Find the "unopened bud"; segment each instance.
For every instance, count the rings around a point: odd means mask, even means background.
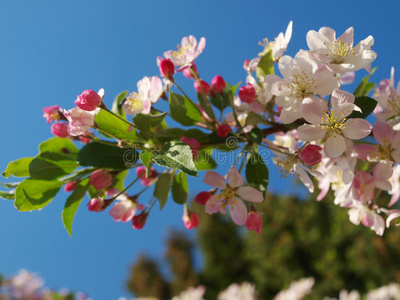
[[[62,138],[66,138],[70,136],[68,132],[68,123],[63,122],[60,122],[52,124],[51,129],[51,133],[56,136]]]
[[[99,94],[92,90],[84,90],[80,96],[79,94],[75,103],[80,109],[87,111],[92,111],[96,109],[102,102],[102,98]]]
[[[254,230],[258,233],[256,234],[260,234],[261,232],[263,221],[261,216],[258,212],[254,211],[250,211],[248,214],[247,218],[246,223],[245,222],[246,227],[249,231]]]
[[[161,59],[159,63],[159,69],[162,76],[172,81],[173,80],[173,76],[175,72],[175,67],[171,60],[169,59]]]
[[[92,198],[87,205],[88,206],[88,210],[91,211],[98,212],[102,211],[102,207],[104,203],[104,200],[100,198]]]
[[[199,226],[199,216],[194,212],[185,210],[184,214],[182,218],[183,221],[186,228],[190,230]]]
[[[232,131],[232,130],[230,126],[226,124],[224,124],[220,125],[217,129],[217,134],[219,137],[223,137],[223,138],[227,137],[228,133]]]
[[[240,88],[239,92],[239,96],[240,100],[249,104],[255,101],[256,96],[256,92],[252,84],[248,83],[247,84],[247,85]]]
[[[320,146],[316,145],[308,144],[300,153],[300,158],[305,164],[309,166],[313,166],[321,162],[322,157],[321,153],[322,149]]]
[[[75,181],[73,182],[69,182],[66,184],[65,184],[64,188],[65,192],[70,192],[72,191],[77,187],[78,183],[79,182]]]
[[[97,169],[99,170],[95,170],[90,176],[90,183],[95,189],[100,190],[101,190],[110,186],[113,182],[113,176],[108,172],[109,171]]]
[[[61,108],[57,105],[53,106],[50,106],[43,108],[43,112],[44,112],[43,116],[46,120],[49,125],[51,121],[56,121],[60,120],[63,116]]]
[[[197,92],[201,94],[206,96],[210,95],[211,89],[210,85],[205,81],[204,80],[194,81],[194,87]]]
[[[196,196],[194,201],[199,204],[204,205],[206,204],[211,197],[211,193],[207,191],[202,191],[204,192],[201,192]]]
[[[138,215],[133,216],[132,221],[132,225],[133,229],[135,229],[139,230],[143,228],[146,222],[148,216],[148,212],[143,211]]]
[[[221,76],[217,75],[212,79],[212,81],[211,82],[213,90],[216,94],[223,94],[226,86],[225,80]]]
[[[197,77],[199,77],[197,67],[195,63],[193,61],[192,65],[185,68],[182,71],[183,74],[186,78],[195,80],[196,78],[193,73],[193,72],[195,73]]]

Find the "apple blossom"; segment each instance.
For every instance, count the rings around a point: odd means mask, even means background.
[[[87,204],[89,212],[90,211],[99,212],[103,210],[104,200],[101,198],[92,198]]]
[[[146,167],[142,166],[140,166],[136,168],[136,176],[140,176],[141,184],[145,186],[149,186],[153,184],[156,181],[158,173],[157,172],[155,168],[151,167],[149,171],[148,176],[147,177],[145,173],[146,171]]]
[[[140,113],[149,114],[151,109],[152,104],[158,101],[164,91],[162,82],[160,78],[156,76],[150,77],[145,77],[138,82],[137,85],[138,92],[134,92],[130,93],[126,100],[123,104],[122,107],[126,114],[133,115]]]
[[[255,101],[256,97],[256,92],[252,84],[248,83],[247,84],[247,85],[240,88],[239,91],[239,96],[240,100],[247,103],[251,103]]]
[[[226,85],[225,81],[222,76],[216,75],[212,80],[211,82],[213,91],[217,94],[223,94],[225,89]]]
[[[204,205],[207,203],[207,202],[211,197],[212,196],[210,192],[206,191],[202,191],[204,192],[201,192],[196,196],[194,201],[199,204]]]
[[[326,63],[335,73],[343,73],[351,71],[356,71],[363,68],[370,72],[371,68],[371,63],[376,59],[377,55],[371,48],[374,43],[374,38],[369,36],[358,44],[357,46],[353,47],[353,39],[354,31],[353,27],[348,28],[340,37],[336,38],[336,32],[332,29],[327,27],[323,27],[317,32],[312,30],[307,33],[307,44],[316,60],[320,63]]]
[[[194,61],[191,65],[186,67],[182,69],[182,73],[186,78],[196,80],[196,78],[199,78],[199,75],[197,67]]]
[[[172,63],[170,59],[165,59],[159,58],[157,61],[159,67],[160,73],[162,76],[172,81],[173,80],[173,76],[175,72],[175,67],[173,63]]]
[[[194,82],[194,87],[197,93],[207,96],[210,95],[211,91],[211,88],[209,84],[205,81],[200,79],[201,80],[195,81]]]
[[[137,196],[132,197],[124,193],[121,194],[119,190],[114,188],[111,188],[106,191],[107,196],[113,197],[117,196],[116,200],[118,200],[111,209],[109,213],[113,220],[119,222],[126,222],[131,221],[137,210],[141,210],[145,207],[137,202]]]
[[[372,127],[368,121],[360,118],[345,119],[355,110],[360,110],[357,106],[353,104],[355,99],[353,95],[345,91],[335,90],[332,94],[331,100],[332,108],[329,112],[327,102],[308,98],[306,98],[301,108],[301,112],[303,116],[310,124],[301,125],[298,129],[298,134],[300,139],[304,141],[315,141],[323,139],[326,140],[324,144],[324,151],[327,156],[331,158],[338,158],[346,149],[346,139],[362,139],[371,133]]]
[[[267,38],[263,39],[263,41],[258,43],[265,48],[264,49],[259,55],[262,56],[271,50],[272,52],[273,59],[276,61],[280,60],[279,59],[286,50],[292,35],[292,29],[293,23],[294,22],[290,21],[287,27],[285,34],[281,33],[276,37],[274,41],[269,42]]]
[[[184,211],[184,213],[182,219],[186,228],[190,230],[199,226],[199,222],[200,220],[198,214],[185,208]]]
[[[72,181],[74,182],[69,182],[66,184],[65,184],[64,188],[65,192],[70,192],[74,190],[77,186],[80,183],[76,181]]]
[[[316,95],[323,96],[331,94],[335,88],[339,88],[339,81],[334,77],[332,72],[325,67],[318,67],[317,63],[313,60],[308,52],[302,50],[293,58],[286,56],[282,56],[279,61],[278,66],[283,78],[282,79],[275,75],[267,75],[265,79],[271,86],[272,92],[276,97],[276,105],[283,107],[280,116],[280,121],[285,124],[291,123],[300,117],[300,108],[304,98],[316,98]]]
[[[258,212],[254,211],[250,211],[248,214],[247,218],[246,223],[245,222],[246,227],[249,231],[254,230],[258,233],[256,234],[260,234],[261,232],[263,221],[261,216]]]
[[[304,148],[300,151],[300,157],[303,162],[309,166],[313,166],[321,162],[322,156],[320,152],[322,149],[320,146],[316,145],[309,144]]]
[[[178,44],[177,49],[179,50],[175,51],[171,50],[164,52],[164,57],[171,60],[175,66],[179,67],[178,71],[181,71],[185,67],[190,66],[191,63],[201,54],[205,47],[206,41],[203,36],[198,43],[194,36],[190,35],[191,36],[182,38],[181,45]]]
[[[63,116],[62,109],[57,105],[53,106],[50,106],[43,108],[43,112],[44,112],[43,116],[46,120],[49,125],[51,121],[56,121],[60,120]]]
[[[87,111],[83,110],[78,107],[72,109],[67,111],[64,110],[64,115],[69,122],[68,129],[68,133],[73,136],[77,136],[82,135],[94,125],[94,121],[95,115],[101,110],[98,108],[92,111]]]
[[[376,212],[377,207],[375,205],[371,208],[362,204],[360,201],[356,201],[353,206],[348,212],[350,221],[354,224],[358,226],[361,222],[365,226],[376,232],[376,234],[382,236],[385,228],[385,222],[383,218]]]
[[[224,124],[220,125],[217,129],[217,135],[224,138],[228,136],[229,132],[233,131],[232,130],[231,127],[227,124]]]
[[[143,228],[146,222],[148,216],[148,212],[144,211],[143,210],[140,214],[133,216],[132,221],[132,225],[133,229],[139,230]]]
[[[208,171],[205,176],[203,182],[211,186],[222,189],[220,194],[215,195],[210,198],[206,204],[206,208],[205,209],[207,213],[212,214],[219,211],[224,213],[226,206],[230,205],[230,214],[234,222],[238,225],[245,225],[247,218],[247,209],[242,199],[246,201],[258,203],[262,202],[264,198],[261,192],[254,188],[246,186],[247,187],[241,187],[243,184],[243,179],[234,165],[227,174],[228,182],[219,174],[213,171]]]

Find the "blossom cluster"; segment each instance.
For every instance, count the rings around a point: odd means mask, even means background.
[[[52,122],[51,131],[56,137],[40,144],[38,157],[24,158],[10,163],[2,176],[26,177],[21,183],[3,185],[12,190],[0,193],[1,197],[14,200],[15,207],[23,212],[40,209],[47,205],[63,185],[66,192],[71,192],[67,202],[80,202],[85,194],[89,195],[88,210],[94,212],[102,212],[112,205],[109,214],[117,222],[131,222],[134,229],[142,229],[154,205],[158,202],[162,210],[171,192],[174,202],[183,205],[183,222],[186,228],[191,229],[199,225],[199,216],[190,208],[188,176],[198,176],[198,171],[206,171],[203,182],[211,186],[211,190],[199,192],[193,201],[204,206],[205,212],[209,214],[229,212],[233,222],[260,233],[262,228],[262,218],[256,207],[263,204],[268,185],[268,168],[260,149],[267,149],[275,155],[272,159],[283,176],[296,175],[311,193],[318,193],[317,200],[322,201],[329,190],[333,190],[336,204],[348,209],[350,221],[357,225],[361,224],[381,235],[394,219],[400,217],[400,210],[392,209],[400,195],[399,183],[400,175],[400,84],[396,90],[393,69],[390,77],[375,85],[368,80],[375,70],[370,67],[378,55],[371,49],[375,38],[369,36],[355,45],[352,26],[338,37],[333,29],[324,27],[318,31],[310,30],[306,37],[308,49],[301,49],[292,57],[284,54],[289,46],[293,25],[290,21],[285,33],[280,33],[274,41],[263,40],[260,44],[263,48],[256,58],[245,61],[243,66],[247,74],[245,82],[232,86],[219,74],[209,81],[202,78],[196,60],[205,49],[206,41],[204,37],[198,41],[194,36],[184,37],[176,50],[165,51],[156,61],[160,72],[158,76],[145,77],[138,82],[135,91],[125,91],[118,95],[109,109],[105,103],[105,90],[85,90],[78,96],[72,109],[66,110],[57,105],[43,109],[47,124]],[[237,157],[225,177],[213,170],[219,164],[212,157],[218,149],[231,152]],[[63,222],[70,235],[77,206],[66,205],[63,212]],[[370,73],[351,94],[342,87],[354,81],[355,72],[363,69]],[[193,91],[184,91],[178,82],[179,74],[193,81]],[[170,111],[164,112],[156,107],[161,100],[168,101]],[[143,187],[131,195],[127,192],[139,179]],[[153,197],[148,201],[141,196],[149,187],[154,188]],[[125,186],[125,179],[132,168],[136,178]],[[179,128],[170,127],[166,122],[171,119],[180,124]],[[383,192],[392,196],[388,204],[381,196]],[[86,144],[79,150],[74,141]],[[193,100],[190,94],[195,94],[197,99]]]

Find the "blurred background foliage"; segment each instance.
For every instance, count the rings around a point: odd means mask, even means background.
[[[163,299],[168,299],[191,286],[206,285],[206,299],[216,299],[218,293],[226,288],[232,283],[240,283],[246,281],[254,283],[260,299],[270,299],[281,290],[287,288],[291,282],[304,277],[314,277],[316,281],[312,294],[305,299],[321,299],[325,296],[336,297],[341,289],[351,290],[355,289],[363,293],[391,282],[400,282],[400,230],[393,227],[387,230],[381,238],[368,228],[350,223],[346,209],[333,205],[333,195],[328,195],[322,202],[318,202],[312,197],[306,201],[286,196],[278,196],[269,194],[265,203],[258,208],[263,215],[263,227],[260,235],[233,224],[229,217],[220,214],[206,215],[202,206],[193,203],[193,209],[199,213],[201,222],[196,234],[195,241],[190,240],[183,232],[171,231],[167,241],[165,256],[165,262],[159,262],[152,258],[143,255],[136,259],[130,270],[127,287],[136,296],[154,296]],[[193,253],[194,247],[200,247],[204,260],[203,268],[199,271],[194,268]],[[167,263],[172,275],[170,279],[161,273],[159,264]]]

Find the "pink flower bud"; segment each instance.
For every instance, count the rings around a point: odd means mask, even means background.
[[[199,204],[204,205],[208,202],[207,201],[211,198],[211,193],[207,191],[202,191],[204,192],[201,192],[196,196],[194,201]]]
[[[193,61],[192,65],[185,68],[182,71],[183,74],[186,78],[195,80],[196,78],[193,74],[194,71],[198,78],[199,77],[197,67],[195,63]]]
[[[194,160],[197,157],[198,153],[198,149],[200,146],[200,144],[197,140],[193,138],[188,138],[184,136],[179,139],[179,140],[189,145],[192,151],[193,157]]]
[[[212,79],[212,81],[211,82],[213,90],[216,94],[223,94],[226,86],[225,80],[221,76],[217,75]]]
[[[57,121],[61,119],[63,117],[61,108],[57,105],[53,106],[50,106],[43,108],[43,112],[44,112],[43,116],[46,120],[49,125],[51,121]]]
[[[90,176],[90,183],[95,189],[100,190],[101,190],[110,186],[113,182],[113,176],[108,171],[99,169],[97,170],[95,170]]]
[[[316,145],[308,144],[300,153],[300,157],[303,162],[307,165],[309,166],[313,166],[321,162],[322,155],[321,154],[322,149],[320,146]]]
[[[145,186],[150,186],[157,178],[158,173],[157,173],[156,169],[152,168],[151,168],[149,172],[148,177],[146,177],[146,169],[144,166],[140,166],[136,168],[136,176],[140,176],[141,184]]]
[[[102,211],[102,207],[104,203],[104,200],[100,198],[94,198],[90,200],[87,205],[88,205],[88,210],[91,211],[98,212]]]
[[[78,107],[76,107],[72,109],[67,111],[64,111],[64,115],[69,122],[68,130],[69,134],[74,136],[78,136],[83,134],[93,126],[94,126],[94,120],[95,116],[100,109],[99,108],[93,111],[87,111],[83,110]]]
[[[75,102],[76,105],[83,110],[88,111],[92,111],[96,109],[102,102],[102,98],[99,94],[92,90],[86,90],[82,92],[82,94],[77,96],[77,100]]]
[[[197,92],[206,96],[209,95],[210,95],[211,89],[210,85],[206,82],[203,80],[199,80],[194,82],[194,87],[196,91]],[[200,83],[198,82],[200,81]]]
[[[146,222],[148,216],[148,212],[143,211],[138,215],[133,216],[132,221],[132,225],[133,229],[135,229],[139,230],[143,228]]]
[[[66,138],[70,136],[68,130],[68,123],[60,122],[52,124],[51,129],[51,133],[56,136],[62,138]]]
[[[173,80],[173,76],[175,72],[175,67],[171,60],[169,59],[161,59],[159,63],[159,69],[162,76],[172,81]]]
[[[230,126],[226,124],[224,124],[220,125],[217,129],[217,134],[219,137],[223,137],[223,138],[227,137],[228,133],[232,131],[232,130]]]
[[[199,217],[196,212],[188,211],[185,209],[182,219],[186,228],[190,230],[199,226]]]
[[[246,223],[245,222],[246,227],[249,231],[254,230],[258,233],[256,234],[260,234],[261,232],[263,221],[261,216],[258,212],[254,211],[250,211],[248,214],[247,218]]]
[[[64,187],[65,192],[70,192],[72,191],[77,187],[78,183],[79,182],[75,181],[73,182],[68,182]]]
[[[242,101],[250,104],[251,103],[255,101],[256,96],[256,92],[252,84],[248,83],[247,84],[247,85],[240,88],[239,93],[239,97],[241,100]]]

